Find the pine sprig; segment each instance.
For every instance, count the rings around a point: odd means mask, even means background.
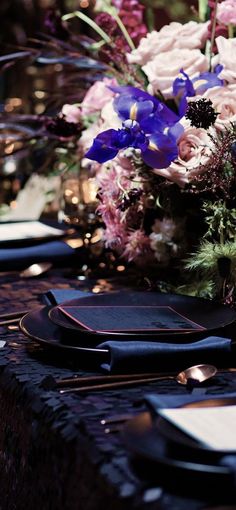
[[[211,280],[211,279],[215,280],[217,275],[219,274],[219,259],[225,258],[230,259],[231,265],[231,273],[233,277],[236,277],[236,242],[227,242],[223,244],[217,244],[205,241],[196,252],[191,254],[190,258],[186,261],[185,265],[186,269],[199,272],[200,274],[204,274],[207,279]]]

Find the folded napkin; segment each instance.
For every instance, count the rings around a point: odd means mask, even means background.
[[[42,299],[43,303],[49,306],[51,305],[55,306],[58,304],[75,299],[83,298],[90,295],[95,295],[92,293],[86,292],[74,289],[50,289],[49,291],[44,294],[43,293]]]
[[[158,415],[159,409],[164,408],[175,408],[179,407],[196,402],[207,400],[212,400],[231,397],[236,399],[236,392],[229,393],[217,394],[212,395],[208,394],[209,395],[190,394],[177,395],[163,394],[149,394],[145,395],[144,399],[150,410],[153,415]]]
[[[0,270],[25,268],[26,267],[34,263],[43,262],[62,262],[65,258],[74,256],[74,250],[63,241],[55,240],[57,241],[47,242],[31,246],[16,248],[0,248]]]
[[[167,369],[169,370],[184,369],[193,365],[203,363],[214,363],[226,361],[231,351],[231,339],[213,336],[191,343],[180,343],[152,342],[140,339],[139,341],[125,340],[115,341],[111,340],[101,343],[98,347],[102,349],[108,349],[110,353],[110,363],[102,366],[104,369],[110,372],[134,372],[132,371],[142,372],[147,370],[153,372]]]

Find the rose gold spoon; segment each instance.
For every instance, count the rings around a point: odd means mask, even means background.
[[[192,381],[194,383],[201,383],[211,378],[217,373],[217,369],[215,366],[207,364],[200,364],[188,368],[182,371],[175,376],[169,375],[161,375],[155,376],[155,373],[150,377],[142,377],[142,374],[136,378],[132,378],[132,375],[122,376],[123,375],[105,376],[99,376],[84,378],[82,377],[72,381],[73,387],[60,390],[61,395],[62,394],[73,392],[83,393],[89,391],[119,388],[129,386],[133,386],[141,384],[163,380],[176,380],[179,384],[186,385]],[[100,382],[102,384],[96,384]]]

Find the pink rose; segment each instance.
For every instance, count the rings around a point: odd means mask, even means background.
[[[225,127],[230,126],[230,123],[236,122],[236,84],[232,84],[224,87],[217,87],[209,88],[202,96],[212,101],[214,108],[218,114],[214,127],[217,129],[223,130]]]
[[[96,81],[90,88],[87,92],[83,100],[81,105],[82,109],[82,115],[89,115],[101,111],[101,110],[111,98],[113,98],[115,94],[107,87],[112,86],[117,86],[117,81],[114,79],[105,78],[101,81]]]
[[[232,24],[236,25],[236,1],[234,0],[226,0],[217,5],[217,20],[221,23],[227,25]]]
[[[203,55],[199,49],[195,49],[191,50],[187,49],[177,49],[177,48],[170,51],[161,53],[154,58],[153,60],[142,67],[143,70],[147,76],[151,86],[148,90],[150,94],[155,94],[160,90],[163,95],[167,98],[171,98],[173,93],[172,88],[174,79],[176,79],[182,67],[191,79],[196,76],[201,72],[204,72],[208,70],[208,59]]]
[[[79,108],[75,105],[65,104],[62,108],[61,113],[64,117],[66,121],[67,122],[76,124],[80,122],[81,118],[81,112]]]
[[[180,138],[178,144],[179,157],[171,163],[169,167],[165,169],[157,169],[153,170],[155,174],[159,175],[177,184],[181,187],[183,187],[198,175],[204,171],[201,166],[208,162],[212,154],[211,150],[213,143],[206,130],[198,128],[192,127],[186,122],[184,121],[186,127],[184,132]],[[213,133],[212,129],[211,133]]]
[[[215,63],[217,62],[222,65],[223,65],[223,69],[219,75],[220,78],[225,80],[229,83],[236,83],[236,38],[227,39],[221,36],[216,38],[216,43],[218,51],[218,56],[215,57]]]
[[[177,22],[173,22],[168,25],[165,25],[159,32],[155,31],[148,33],[146,37],[141,39],[139,46],[131,53],[126,55],[129,63],[135,63],[140,65],[144,65],[152,60],[160,53],[169,51],[175,48],[193,49],[198,48],[196,49],[202,48],[207,38],[209,22],[203,23],[198,23],[194,21],[190,21],[189,23],[183,24]]]

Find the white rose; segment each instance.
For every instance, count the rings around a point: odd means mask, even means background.
[[[172,49],[177,48],[191,49],[202,48],[207,38],[209,22],[203,23],[198,23],[194,21],[190,21],[190,22],[183,24],[177,22],[173,22],[161,28],[160,32],[154,31],[148,33],[146,37],[141,39],[140,43],[137,49],[126,55],[129,63],[135,63],[140,65],[144,65],[152,60],[160,53],[172,50]]]
[[[220,78],[225,80],[229,83],[236,83],[236,38],[227,39],[222,36],[216,37],[216,43],[218,51],[217,62],[222,65],[223,65],[223,69],[219,75]]]
[[[174,80],[178,77],[180,70],[183,68],[185,72],[189,75],[190,79],[198,75],[199,73],[207,71],[208,67],[208,59],[203,55],[199,49],[195,49],[191,50],[187,49],[173,49],[173,50],[159,54],[150,62],[144,66],[142,68],[148,78],[150,85],[148,89],[149,93],[154,94],[160,92],[167,98],[172,97],[173,93],[172,89]]]

